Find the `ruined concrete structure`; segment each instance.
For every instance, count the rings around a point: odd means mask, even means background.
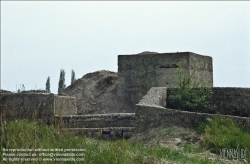
[[[168,90],[166,87],[152,87],[148,92],[136,106],[135,113],[136,120],[135,127],[135,132],[138,133],[146,131],[152,128],[155,128],[162,125],[166,127],[170,127],[174,125],[187,128],[196,128],[199,124],[203,122],[208,118],[212,118],[217,116],[226,117],[231,119],[235,121],[242,129],[246,130],[250,130],[250,117],[241,117],[229,115],[217,114],[213,114],[193,112],[171,109],[166,107],[167,94]],[[247,96],[249,101],[250,99],[249,94],[245,96]],[[223,88],[217,88],[218,91]],[[235,102],[231,102],[229,105],[233,104]],[[245,90],[249,92],[249,89]],[[241,89],[241,91],[243,90],[245,89]]]
[[[118,89],[117,94],[119,99],[122,103],[127,105],[131,108],[134,108],[135,106],[147,92],[151,87],[166,87],[169,83],[173,87],[178,87],[178,82],[172,77],[176,73],[177,63],[181,61],[182,67],[184,72],[190,75],[196,67],[196,72],[194,76],[194,80],[200,80],[203,82],[207,82],[209,87],[213,87],[213,73],[212,58],[208,56],[204,56],[200,55],[190,52],[168,53],[159,53],[145,52],[140,54],[130,55],[118,55]]]
[[[134,134],[133,133],[135,126],[135,114],[133,113],[110,113],[106,114],[97,114],[79,115],[61,116],[63,117],[57,116],[55,116],[55,120],[57,125],[64,131],[74,132],[75,133],[79,134],[83,134],[87,137],[92,137],[100,139],[113,140],[121,138],[125,139],[130,137]]]
[[[115,72],[101,71],[87,74],[65,89],[64,94],[69,96],[61,96],[52,94],[27,92],[19,93],[13,93],[5,91],[0,91],[0,106],[2,118],[10,120],[17,119],[34,119],[49,124],[54,123],[61,128],[62,131],[67,131],[85,135],[88,137],[95,137],[101,139],[108,139],[127,138],[131,137],[134,131],[139,133],[147,130],[151,128],[155,128],[161,125],[168,126],[174,125],[193,128],[202,122],[207,118],[217,116],[212,110],[207,113],[190,112],[171,109],[171,105],[168,100],[169,96],[175,94],[178,88],[167,89],[167,85],[170,84],[174,87],[178,87],[178,83],[173,77],[177,70],[177,63],[181,62],[184,73],[191,74],[195,68],[196,70],[193,80],[200,80],[207,83],[209,87],[213,87],[213,71],[212,58],[208,56],[203,56],[190,52],[168,53],[145,52],[133,55],[118,55],[118,77]],[[250,130],[250,104],[250,88],[212,88],[213,94],[210,103],[216,105],[217,112],[226,117],[234,119],[242,128]]]
[[[228,115],[245,117],[249,117],[250,115],[250,103],[249,105],[250,99],[250,88],[245,88],[225,87],[212,87],[212,94],[210,100],[209,99],[210,104],[215,106],[215,108],[213,109],[203,109],[203,113],[218,114]],[[167,93],[167,97],[172,96],[170,95],[175,95],[178,89],[179,88],[174,88],[172,89],[168,89]],[[168,97],[167,100],[167,104],[165,107],[174,109],[173,108],[173,104],[170,103]]]
[[[36,120],[43,123],[50,124],[54,123],[54,116],[57,115],[72,115],[72,114],[76,115],[77,113],[76,98],[74,97],[64,96],[60,96],[52,94],[21,92],[23,93],[1,93],[0,96],[0,106],[2,117],[3,119],[10,120],[21,119]]]

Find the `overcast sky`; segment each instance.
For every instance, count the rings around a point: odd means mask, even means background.
[[[206,1],[200,2],[187,2],[183,1],[173,2],[166,1],[154,2],[134,2],[124,1],[114,2],[100,1],[90,2],[76,1],[72,2],[66,1],[56,2],[41,1],[25,2],[21,1],[17,2],[1,1],[1,75],[2,89],[16,91],[16,87],[20,89],[20,84],[24,84],[26,90],[33,89],[45,89],[46,78],[50,75],[51,81],[51,89],[53,93],[57,93],[60,69],[66,70],[66,85],[70,85],[71,71],[73,68],[78,79],[87,73],[103,69],[117,72],[117,55],[124,54],[134,54],[146,51],[153,51],[161,53],[166,52],[188,51],[213,57],[214,81],[214,86],[219,87],[250,87],[250,2],[210,2]]]

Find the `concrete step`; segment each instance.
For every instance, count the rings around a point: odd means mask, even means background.
[[[103,128],[62,128],[61,131],[64,131],[72,133],[78,135],[84,135],[88,138],[92,138],[108,140],[125,139],[126,139],[130,138],[133,134],[134,130],[134,127],[107,127]]]
[[[95,128],[114,127],[135,127],[135,113],[109,113],[107,114],[99,114],[79,115],[73,115],[57,116],[59,115],[54,116],[55,122],[55,124],[59,126],[61,128]]]

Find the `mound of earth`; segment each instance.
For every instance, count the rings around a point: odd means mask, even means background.
[[[178,126],[171,126],[167,127],[163,125],[156,128],[153,128],[141,133],[137,133],[128,140],[134,141],[138,143],[140,143],[144,145],[158,145],[170,147],[178,149],[182,147],[185,144],[197,144],[200,139],[200,136],[195,130]]]
[[[120,104],[116,104],[118,103],[117,96],[117,87],[118,85],[117,74],[118,73],[105,70],[101,70],[101,71],[92,72],[85,75],[81,78],[77,80],[71,85],[66,88],[65,89],[62,93],[62,95],[64,95],[73,96],[77,98],[78,112],[78,114],[95,114],[100,113],[98,114],[109,113],[120,113],[125,112],[123,108],[119,108]]]
[[[13,92],[5,90],[0,89],[0,93],[13,93]]]
[[[192,147],[199,147],[200,143],[202,139],[202,134],[198,134],[194,129],[186,128],[179,126],[170,126],[162,125],[156,128],[153,128],[143,132],[134,134],[129,140],[130,141],[139,143],[143,145],[154,146],[161,145],[159,146],[166,147],[170,147],[170,148],[178,150],[183,151],[185,145],[192,145]],[[229,160],[221,158],[218,154],[211,153],[209,150],[204,149],[203,152],[195,153],[189,153],[187,152],[184,154],[192,157],[195,156],[201,158],[208,158],[212,161],[218,160],[224,162],[224,163],[233,164],[237,161],[233,160]],[[177,163],[169,161],[163,160],[164,161],[153,162],[156,163],[177,164]],[[240,160],[236,162],[241,163]]]

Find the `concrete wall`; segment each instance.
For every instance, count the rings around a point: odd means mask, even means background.
[[[117,95],[118,93],[119,102],[125,104],[131,108],[134,109],[135,106],[147,92],[151,87],[166,87],[169,82],[172,86],[177,87],[177,83],[174,79],[172,74],[176,74],[177,62],[181,61],[184,72],[190,74],[193,68],[197,67],[196,75],[196,79],[202,79],[205,81],[209,81],[209,86],[213,86],[212,57],[198,55],[190,52],[184,52],[180,53],[157,53],[153,54],[133,55],[118,55],[118,88]]]
[[[250,88],[219,88],[215,87],[217,88],[212,88],[213,92],[213,97],[212,95],[211,103],[215,104],[220,113],[228,115],[233,115],[238,116],[249,117],[250,115]]]
[[[4,119],[8,120],[23,119],[27,119],[31,120],[32,119],[49,124],[53,123],[55,113],[56,114],[60,114],[58,113],[67,114],[71,114],[75,115],[77,111],[76,104],[76,99],[73,97],[58,96],[53,94],[31,93],[14,93],[10,94],[0,94],[0,107],[3,118]]]
[[[212,57],[204,56],[193,53],[190,53],[189,56],[189,65],[191,69],[189,70],[192,72],[195,67],[196,71],[193,79],[200,79],[203,81],[201,82],[206,82],[209,87],[213,87],[213,64]]]
[[[227,87],[223,88],[219,87],[215,87],[211,89],[213,93],[209,103],[216,106],[215,110],[207,109],[206,108],[207,113],[214,114],[215,114],[217,110],[218,114],[231,115],[237,116],[248,117],[250,116],[250,88],[233,88]],[[167,96],[168,97],[171,95],[177,94],[176,93],[178,89],[168,89]],[[167,100],[167,107],[169,108],[173,108],[173,104],[170,103],[168,99]]]
[[[212,114],[202,113],[190,112],[172,109],[166,108],[162,105],[159,103],[152,103],[151,98],[154,97],[157,99],[162,99],[162,93],[167,92],[167,88],[151,88],[147,95],[143,97],[143,101],[141,101],[137,104],[135,109],[136,111],[136,123],[135,132],[142,132],[149,129],[159,127],[157,126],[163,125],[170,126],[174,125],[179,126],[191,128],[193,128],[197,127],[200,123],[204,121],[208,118],[219,116],[218,114]],[[220,116],[230,118],[236,121],[239,126],[244,129],[250,130],[250,118],[233,116],[220,115]],[[165,90],[164,92],[158,91],[156,90]],[[154,93],[158,93],[159,94],[154,94]]]
[[[166,87],[152,87],[147,93],[141,100],[137,105],[142,105],[149,106],[147,105],[161,107],[166,107],[167,89]]]
[[[77,101],[75,97],[65,96],[59,96],[55,95],[54,98],[54,115],[64,116],[65,115],[76,115],[77,113]]]
[[[134,130],[134,127],[108,127],[104,128],[68,128],[62,129],[60,130],[70,132],[77,135],[83,135],[89,138],[93,138],[107,140],[125,139],[126,139],[130,138],[133,134]]]
[[[96,128],[115,127],[135,127],[135,114],[133,113],[109,113],[107,114],[101,114],[81,115],[75,115],[65,116],[59,117],[61,116],[55,116],[55,118],[57,126],[61,127],[62,128]]]

